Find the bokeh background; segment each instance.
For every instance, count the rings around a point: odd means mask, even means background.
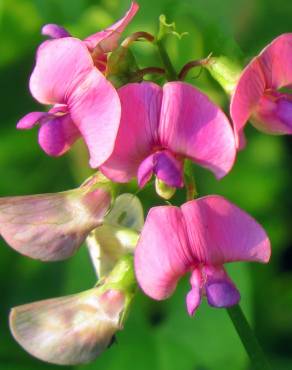
[[[66,27],[76,36],[83,37],[107,26],[120,17],[129,6],[129,0],[0,0],[0,99],[1,103],[0,146],[0,196],[62,191],[76,186],[91,173],[87,165],[86,155],[79,143],[71,153],[57,159],[46,157],[37,144],[37,130],[22,132],[15,129],[16,121],[29,111],[41,109],[29,95],[28,79],[33,67],[36,48],[41,41],[40,28],[44,23],[57,23]],[[242,292],[242,305],[274,369],[287,370],[292,368],[292,199],[291,195],[292,177],[291,167],[292,153],[292,137],[269,137],[248,126],[248,146],[239,155],[233,171],[219,183],[205,170],[194,168],[198,188],[201,195],[216,193],[224,195],[257,218],[267,230],[272,241],[273,251],[271,262],[265,266],[250,264],[235,264],[228,266],[228,271]],[[194,318],[189,318],[186,313],[184,299],[189,284],[186,279],[180,283],[174,296],[165,302],[155,302],[138,293],[124,331],[118,334],[116,343],[92,364],[66,368],[90,370],[149,370],[245,370],[250,368],[247,356],[225,310],[213,309],[203,304]],[[210,52],[229,55],[243,65],[265,45],[280,33],[292,31],[292,2],[287,0],[140,0],[140,11],[125,33],[140,30],[156,32],[159,14],[165,13],[169,21],[175,21],[179,32],[186,31],[190,34],[180,41],[174,37],[169,39],[168,49],[177,69],[189,60],[207,56]],[[20,256],[0,240],[0,370],[54,369],[58,367],[43,363],[29,356],[14,341],[8,330],[8,314],[11,307],[33,301],[78,292],[93,286],[96,280],[84,247],[69,261],[47,264]],[[190,73],[187,80],[205,91],[228,112],[228,101],[220,88],[205,71],[198,75],[198,70]],[[156,50],[142,43],[134,48],[141,67],[160,64]],[[162,203],[148,187],[140,193],[147,211],[152,203]],[[178,194],[174,201],[182,201],[183,194]]]

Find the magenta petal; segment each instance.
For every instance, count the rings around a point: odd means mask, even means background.
[[[66,37],[70,37],[71,36],[69,32],[64,28],[56,24],[47,24],[43,26],[41,31],[42,35],[48,36],[54,39]]]
[[[99,166],[109,158],[113,150],[120,122],[121,107],[119,97],[114,87],[106,79],[101,72],[94,68],[86,76],[84,80],[74,91],[68,101],[68,107],[72,119],[84,139],[90,154],[90,163],[91,167],[95,168]]]
[[[66,259],[75,253],[87,236],[89,232],[101,224],[106,213],[110,207],[111,199],[110,194],[102,188],[93,190],[81,188],[57,194],[48,194],[0,198],[0,234],[11,247],[19,252],[32,258],[48,261]]]
[[[275,39],[262,51],[258,57],[258,59],[265,77],[267,89],[277,89],[286,86],[290,86],[292,83],[292,61],[291,57],[292,53],[292,33],[287,33],[281,35]]]
[[[240,294],[239,292],[222,267],[215,268],[213,267],[205,267],[204,272],[206,281],[205,284],[205,290],[208,302],[210,306],[217,307],[228,307],[232,306],[236,304],[240,301]]]
[[[138,184],[140,188],[143,188],[146,184],[151,178],[152,177],[155,163],[155,158],[156,154],[155,153],[150,155],[147,158],[143,160],[138,169],[137,176]]]
[[[48,113],[40,112],[32,112],[27,114],[23,117],[23,118],[19,120],[16,127],[18,128],[16,129],[30,129],[36,125],[40,123],[41,119],[46,118],[48,115]]]
[[[111,51],[117,47],[117,43],[122,33],[127,26],[130,22],[137,12],[139,8],[138,4],[133,1],[130,8],[127,12],[124,17],[112,25],[108,28],[102,31],[87,37],[84,41],[89,49],[92,50],[98,45],[101,49],[104,54]]]
[[[201,272],[197,267],[192,273],[190,281],[192,287],[188,294],[187,295],[186,299],[187,309],[189,315],[192,316],[194,315],[201,302],[201,298],[203,281]]]
[[[151,297],[158,300],[164,299],[171,295],[175,288],[179,277],[187,272],[192,262],[188,249],[188,242],[186,238],[186,232],[183,223],[182,214],[179,208],[168,206],[154,207],[149,212],[143,229],[135,251],[135,270],[137,279],[140,286],[145,293]]]
[[[239,149],[243,148],[245,144],[245,140],[243,132],[244,127],[250,117],[256,108],[258,103],[264,92],[266,85],[265,77],[262,71],[261,66],[257,58],[255,58],[244,70],[241,75],[238,83],[231,99],[230,112],[234,127],[236,144]]]
[[[158,142],[157,132],[159,119],[162,94],[162,90],[157,84],[147,82],[141,83],[134,83],[126,85],[119,90],[119,94],[122,110],[121,121],[113,153],[100,169],[108,177],[114,181],[121,182],[126,182],[137,175],[138,167],[145,158],[152,153],[153,148]]]
[[[53,156],[59,156],[65,153],[73,144],[80,136],[80,133],[74,124],[71,119],[70,114],[66,114],[62,116],[53,116],[45,122],[41,124],[38,137],[40,146],[48,155]]]
[[[83,42],[77,39],[70,37],[66,37],[58,39],[46,41],[39,46],[37,54],[36,64],[30,79],[30,89],[33,96],[40,102],[44,104],[66,104],[69,96],[79,83],[83,80],[85,75],[93,69],[93,62],[91,56]]]
[[[202,263],[209,265],[221,265],[227,262],[238,261],[253,261],[265,263],[269,261],[271,251],[269,239],[263,228],[249,215],[222,197],[216,195],[212,195],[188,202],[181,206],[184,217],[190,244],[194,258],[198,259]]]
[[[191,159],[201,165],[211,170],[218,179],[225,176],[230,170],[233,165],[236,154],[234,136],[229,122],[224,113],[201,92],[191,85],[181,82],[172,82],[164,85],[159,131],[162,147],[168,148],[174,153],[180,154]]]
[[[169,151],[165,150],[156,153],[155,160],[155,166],[154,171],[157,177],[158,178],[163,181],[169,186],[174,187],[183,187],[183,161],[176,159]]]

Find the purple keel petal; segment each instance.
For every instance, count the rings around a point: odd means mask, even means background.
[[[64,28],[56,24],[47,24],[42,27],[41,34],[49,37],[55,39],[66,37],[70,37],[71,36],[69,32]]]
[[[204,267],[205,282],[205,290],[208,302],[210,306],[217,307],[229,307],[234,305],[238,303],[240,299],[240,294],[239,292],[222,267],[216,267],[218,268],[210,267]]]
[[[63,154],[68,151],[75,141],[80,137],[80,133],[72,121],[69,114],[66,114],[62,116],[53,116],[49,119],[42,123],[40,128],[38,137],[40,146],[48,155],[53,156],[59,156]]]
[[[90,155],[90,165],[94,168],[98,167],[109,158],[113,150],[120,122],[121,108],[119,97],[114,87],[106,79],[101,72],[94,68],[88,73],[83,81],[75,90],[68,101],[68,106],[72,120],[79,130],[88,148]]]
[[[139,8],[138,4],[133,1],[130,8],[127,12],[124,17],[105,30],[101,31],[86,38],[84,41],[91,52],[95,47],[99,47],[103,53],[107,53],[113,50],[117,47],[117,43],[122,33],[126,27],[130,22],[137,12]]]
[[[187,272],[193,262],[188,247],[188,243],[185,229],[182,218],[182,214],[179,208],[168,206],[154,207],[149,212],[143,229],[135,251],[135,270],[138,283],[144,292],[151,297],[158,300],[164,299],[171,295],[175,288],[178,280],[181,276]]]
[[[162,94],[162,90],[158,85],[148,82],[136,83],[129,84],[119,89],[119,95],[122,109],[122,113],[120,125],[113,153],[100,169],[108,177],[114,181],[119,182],[127,182],[137,175],[138,167],[145,158],[152,153],[154,148],[158,143],[157,131],[160,112]]]
[[[192,249],[193,258],[198,260],[202,263],[215,266],[234,261],[253,261],[265,263],[269,261],[271,252],[269,239],[263,228],[250,216],[246,213],[222,197],[213,195],[204,197],[196,200],[185,203],[181,208],[184,216],[189,242]]]
[[[172,82],[164,85],[159,129],[159,133],[162,147],[167,148],[173,152],[189,158],[201,165],[209,169],[219,178],[223,177],[229,172],[233,165],[236,154],[234,136],[229,121],[223,112],[202,93],[191,85],[181,82]]]
[[[93,62],[91,56],[83,42],[77,39],[70,37],[67,37],[58,39],[46,41],[39,46],[37,53],[36,64],[30,79],[30,90],[35,99],[44,104],[66,104],[69,96],[76,87],[93,68]]]

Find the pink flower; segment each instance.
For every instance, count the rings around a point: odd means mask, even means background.
[[[237,147],[243,148],[245,144],[245,138],[243,132],[244,127],[248,120],[250,119],[254,126],[264,132],[272,134],[292,134],[292,95],[288,93],[280,92],[279,89],[284,87],[288,88],[292,86],[292,33],[281,35],[274,40],[256,57],[249,63],[242,73],[232,97],[230,109],[235,131]]]
[[[114,150],[111,156],[100,168],[105,175],[116,182],[127,182],[137,175],[140,188],[144,186],[154,174],[168,185],[174,187],[183,187],[183,158],[189,158],[195,162],[213,171],[217,178],[221,178],[228,173],[234,162],[236,152],[233,133],[228,120],[223,112],[202,93],[191,85],[181,82],[172,82],[165,84],[163,88],[151,82],[129,84],[119,89],[122,111],[121,121]]]
[[[192,316],[200,304],[202,296],[206,295],[209,305],[216,307],[226,307],[236,304],[240,298],[240,294],[224,269],[223,264],[238,261],[255,261],[265,263],[270,259],[270,242],[263,228],[250,216],[222,197],[213,195],[188,202],[179,208],[171,206],[164,206],[152,208],[148,215],[135,252],[135,269],[138,282],[143,291],[153,299],[161,300],[170,296],[175,289],[178,279],[187,272],[191,273],[190,283],[191,289],[186,298],[188,313]]]
[[[84,43],[92,54],[95,66],[103,72],[105,70],[106,60],[107,60],[106,53],[107,53],[115,49],[118,45],[118,41],[122,33],[138,11],[139,7],[138,3],[132,2],[130,9],[126,13],[123,18],[104,30],[98,32],[88,37],[83,41]],[[48,36],[52,38],[61,38],[71,36],[69,32],[62,27],[55,24],[46,24],[42,29],[42,34]]]
[[[41,103],[53,106],[47,113],[33,112],[28,114],[17,123],[17,129],[29,129],[40,123],[39,138],[39,144],[46,153],[53,156],[59,156],[66,152],[77,139],[82,136],[89,150],[90,156],[90,166],[97,167],[103,163],[110,155],[113,149],[120,119],[120,105],[119,98],[114,88],[94,65],[92,58],[85,44],[79,40],[71,37],[65,37],[60,39],[47,41],[40,45],[37,54],[36,65],[30,79],[30,90],[35,99]]]

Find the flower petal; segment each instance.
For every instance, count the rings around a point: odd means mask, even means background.
[[[62,116],[52,116],[42,123],[40,128],[38,137],[40,146],[48,155],[55,156],[59,156],[63,154],[68,151],[75,141],[80,137],[80,133],[74,124],[71,119],[70,114],[66,114]]]
[[[211,170],[218,179],[225,176],[230,170],[233,165],[236,153],[233,133],[228,120],[224,113],[202,93],[191,85],[181,82],[172,82],[164,85],[159,132],[162,147],[167,148],[173,152],[190,158],[199,164]]]
[[[259,62],[256,57],[244,70],[241,75],[238,83],[231,99],[230,112],[234,127],[236,144],[237,148],[242,149],[245,145],[245,139],[243,131],[245,125],[252,114],[264,93],[266,86],[266,81]]]
[[[292,53],[292,33],[286,33],[281,35],[275,39],[268,45],[264,49],[258,57],[266,82],[266,89],[278,89],[282,87],[289,86],[292,84],[292,61],[291,57]]]
[[[250,216],[227,200],[220,196],[212,195],[188,202],[181,206],[184,217],[190,245],[192,249],[193,260],[198,260],[202,263],[215,266],[234,261],[253,261],[265,263],[269,261],[271,252],[269,239],[263,228]]]
[[[127,26],[130,22],[137,12],[139,8],[139,6],[136,2],[132,2],[130,9],[126,13],[124,17],[112,25],[108,28],[102,31],[96,33],[86,38],[84,41],[91,52],[98,45],[101,49],[104,54],[111,51],[117,47],[117,43],[122,33]]]
[[[43,260],[62,260],[71,256],[79,247],[87,236],[90,231],[101,224],[104,216],[110,206],[111,199],[109,194],[106,190],[102,188],[90,190],[86,188],[80,188],[73,190],[61,193],[0,198],[0,234],[11,247],[19,252],[32,258]]]
[[[153,207],[149,212],[135,251],[135,270],[138,283],[144,292],[149,296],[158,300],[164,299],[171,295],[175,288],[179,277],[186,273],[194,261],[190,260],[191,256],[189,252],[186,231],[183,223],[181,209],[171,206]]]
[[[158,123],[160,112],[162,94],[162,90],[157,84],[147,82],[141,83],[133,83],[126,85],[119,90],[119,94],[121,102],[122,112],[120,125],[113,153],[100,169],[105,175],[114,181],[121,182],[127,182],[137,175],[138,168],[140,164],[152,151],[154,145],[158,142],[157,133]]]
[[[47,24],[42,27],[41,34],[49,37],[55,39],[66,37],[70,37],[71,36],[69,32],[64,28],[56,24]]]
[[[84,139],[90,154],[90,165],[94,168],[98,167],[109,158],[113,150],[120,122],[121,108],[119,97],[114,87],[106,79],[101,72],[94,68],[90,72],[73,92],[68,100],[68,106],[71,117]]]
[[[68,98],[76,86],[93,67],[93,62],[91,56],[83,42],[77,39],[70,37],[46,41],[39,46],[37,53],[36,64],[30,79],[30,90],[35,99],[44,104],[51,104],[62,103],[66,104]]]
[[[119,323],[120,317],[124,307],[124,295],[120,292],[115,290],[111,290],[101,293],[99,288],[93,288],[93,289],[74,295],[35,302],[13,308],[10,314],[10,328],[15,339],[24,349],[32,355],[44,361],[61,365],[71,365],[87,363],[93,360],[109,347],[115,332],[121,328]]]
[[[48,115],[48,113],[40,112],[32,112],[27,114],[24,117],[18,121],[17,125],[17,129],[30,129],[34,127],[35,125],[39,124],[42,119],[47,117]]]

